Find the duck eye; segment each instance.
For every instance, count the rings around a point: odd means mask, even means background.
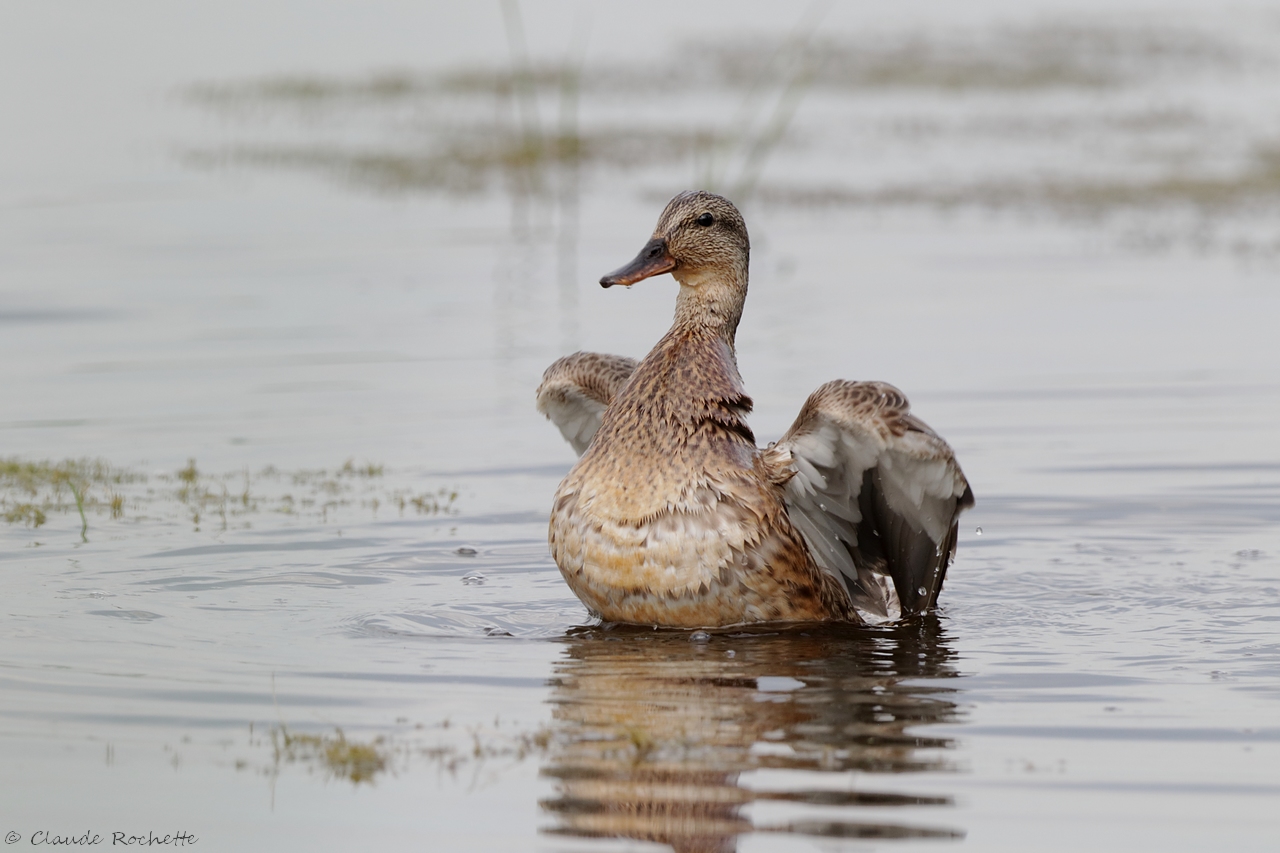
[[[695,220],[697,225],[704,227],[710,227],[714,222],[714,218],[712,214],[708,212],[702,214]]]

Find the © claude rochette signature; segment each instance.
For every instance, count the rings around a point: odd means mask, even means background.
[[[90,830],[80,834],[51,832],[46,830],[41,830],[31,834],[26,840],[30,846],[89,847],[100,845],[155,848],[160,847],[184,847],[196,844],[199,839],[191,832],[158,833],[150,831],[144,834],[125,832],[98,833]],[[11,845],[24,841],[23,835],[16,831],[8,831],[5,836],[5,843]]]

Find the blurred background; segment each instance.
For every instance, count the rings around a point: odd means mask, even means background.
[[[1275,840],[1278,554],[1280,506],[1280,11],[1270,2],[673,3],[483,2],[48,3],[8,0],[0,10],[0,557],[9,581],[0,730],[13,829],[184,823],[218,850],[306,841],[312,850],[450,840],[448,849],[814,849],[813,844],[969,842],[983,849],[1260,849]],[[835,377],[892,381],[956,450],[976,493],[939,618],[924,631],[816,641],[714,638],[715,666],[681,637],[612,651],[560,580],[543,544],[550,497],[574,454],[532,407],[542,370],[578,348],[641,357],[668,327],[676,288],[668,278],[603,292],[595,282],[640,249],[669,196],[692,187],[724,192],[743,209],[752,235],[751,291],[737,345],[761,443],[778,437],[816,386]],[[872,774],[898,774],[867,798],[813,793],[858,788]],[[584,769],[624,776],[615,789],[582,782]],[[667,806],[619,818],[645,796]],[[650,716],[639,683],[668,704]]]
[[[742,333],[742,360],[766,433],[780,432],[809,390],[832,376],[888,379],[914,394],[1067,384],[1237,381],[1270,373],[1280,156],[1275,16],[1269,6],[1018,4],[907,3],[892,11],[857,3],[602,7],[566,3],[225,5],[203,11],[142,3],[60,10],[17,1],[4,9],[3,213],[4,437],[11,452],[180,463],[191,455],[223,464],[316,464],[367,452],[395,464],[494,455],[511,462],[557,451],[555,433],[528,422],[530,393],[550,359],[582,347],[642,355],[665,328],[674,294],[662,283],[605,297],[593,282],[641,246],[669,195],[695,185],[729,193],[746,210],[754,241],[753,291]]]

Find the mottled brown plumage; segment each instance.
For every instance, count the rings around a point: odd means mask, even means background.
[[[605,410],[639,363],[632,359],[620,356],[585,352],[578,352],[557,360],[546,371],[537,392],[537,409],[556,423],[564,437],[580,456],[585,451],[598,427]]]
[[[744,221],[732,203],[708,192],[678,194],[665,208],[650,242],[631,264],[600,280],[606,288],[670,271],[681,285],[673,326],[642,362],[585,352],[562,358],[549,368],[538,391],[538,408],[554,420],[582,456],[557,490],[550,523],[550,549],[568,584],[591,611],[607,621],[686,627],[708,627],[757,622],[859,620],[858,610],[889,617],[894,606],[914,612],[932,604],[954,545],[954,517],[968,488],[945,443],[909,413],[902,393],[882,383],[830,383],[811,396],[795,425],[778,444],[761,452],[745,419],[752,406],[737,369],[734,338],[746,295],[749,242]],[[922,535],[939,555],[923,595],[902,592],[916,589]],[[913,569],[898,572],[903,554]],[[923,444],[905,437],[916,433],[929,439]]]

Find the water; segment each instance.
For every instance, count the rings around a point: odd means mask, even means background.
[[[1272,850],[1280,785],[1280,350],[1276,346],[1276,17],[1267,7],[1047,5],[1032,15],[1016,4],[795,11],[711,4],[590,11],[572,4],[445,11],[380,4],[310,6],[305,22],[280,4],[195,11],[139,2],[57,16],[38,4],[11,4],[0,27],[0,84],[10,111],[0,146],[0,457],[25,463],[88,458],[102,463],[4,469],[0,557],[8,584],[0,649],[3,830],[22,837],[191,832],[201,849],[689,850],[944,849]],[[762,442],[778,437],[811,389],[833,377],[891,380],[954,446],[976,493],[936,619],[892,627],[684,634],[594,626],[560,579],[544,545],[550,497],[574,455],[531,405],[542,368],[574,348],[642,355],[666,328],[675,292],[668,279],[603,292],[593,281],[635,254],[671,193],[710,179],[741,193],[753,240],[752,283],[738,347]],[[529,74],[511,76],[510,24],[529,51]]]

